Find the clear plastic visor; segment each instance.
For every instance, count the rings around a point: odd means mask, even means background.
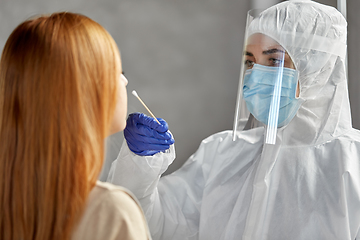
[[[276,41],[265,34],[257,32],[250,34],[252,25],[260,12],[260,10],[251,10],[248,13],[241,70],[240,75],[238,94],[234,123],[234,133],[233,140],[236,140],[236,132],[262,126],[266,129],[265,140],[265,144],[275,144],[276,140],[277,129],[287,124],[292,118],[298,109],[296,99],[297,96],[298,74],[290,57],[284,48]]]

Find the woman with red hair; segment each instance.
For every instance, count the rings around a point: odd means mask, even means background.
[[[97,178],[102,167],[104,152],[104,139],[110,134],[124,129],[126,123],[127,103],[126,87],[127,81],[122,72],[120,55],[116,43],[107,31],[97,23],[87,17],[77,14],[63,12],[35,18],[24,22],[15,29],[7,41],[1,57],[0,68],[0,228],[0,239],[30,239],[39,240],[50,239],[54,240],[75,239],[150,239],[148,229],[141,209],[130,193],[124,189],[110,184],[98,182]]]

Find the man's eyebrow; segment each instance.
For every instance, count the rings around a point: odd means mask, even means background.
[[[250,52],[245,51],[245,55],[253,57],[254,55]]]
[[[262,52],[262,54],[267,55],[275,53],[280,52],[285,54],[286,52],[283,50],[276,48],[272,48],[274,49],[267,50]]]

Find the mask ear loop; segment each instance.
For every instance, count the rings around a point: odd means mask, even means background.
[[[268,121],[265,139],[265,144],[270,144],[274,145],[276,143],[276,139],[278,122],[279,111],[280,107],[281,89],[282,84],[283,74],[284,61],[282,61],[282,66],[278,68],[277,76],[275,80],[275,84],[274,88],[273,95],[270,106],[269,113]],[[282,59],[284,60],[284,55],[283,53]]]

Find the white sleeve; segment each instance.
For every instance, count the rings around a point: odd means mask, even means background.
[[[128,188],[138,199],[142,207],[149,225],[150,231],[154,240],[158,239],[169,240],[167,239],[177,240],[198,239],[200,212],[201,202],[203,190],[205,184],[202,166],[204,148],[196,153],[177,171],[160,179],[161,175],[173,161],[175,157],[175,150],[173,144],[167,153],[159,153],[152,156],[138,156],[130,151],[125,140],[117,160],[112,164],[108,179],[109,182]]]
[[[128,147],[126,141],[124,141],[117,158],[112,164],[108,175],[107,182],[122,186],[130,190],[137,198],[140,202],[146,215],[150,204],[151,206],[153,201],[151,198],[155,194],[157,185],[161,175],[164,173],[175,158],[175,149],[173,145],[164,153],[158,153],[153,156],[140,156],[133,153]]]

